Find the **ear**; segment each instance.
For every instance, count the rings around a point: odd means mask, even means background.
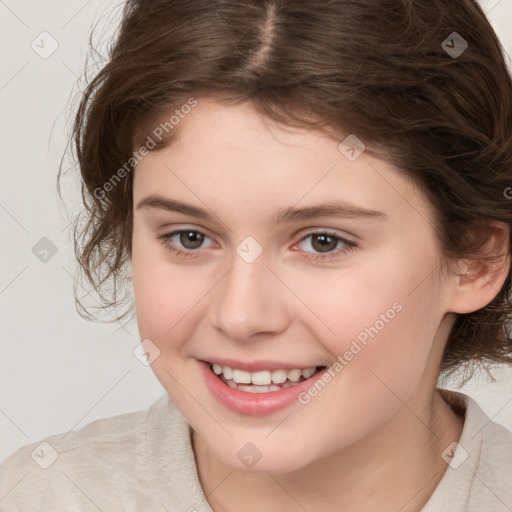
[[[458,260],[456,264],[455,287],[449,304],[450,312],[462,314],[474,312],[484,307],[492,301],[499,292],[508,276],[511,262],[510,253],[510,229],[507,224],[497,221],[492,221],[486,227],[485,232],[482,236],[483,240],[480,247],[481,257],[469,260]]]

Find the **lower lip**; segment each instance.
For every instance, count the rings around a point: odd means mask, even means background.
[[[217,401],[225,407],[233,412],[249,416],[260,416],[267,415],[285,408],[293,403],[298,401],[298,395],[303,392],[307,391],[321,376],[325,369],[319,371],[311,377],[302,382],[278,391],[263,393],[251,393],[233,389],[226,384],[212,371],[211,366],[203,361],[198,361],[204,375],[208,388]]]

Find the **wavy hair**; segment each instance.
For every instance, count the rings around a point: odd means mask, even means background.
[[[71,146],[81,174],[84,209],[73,225],[75,252],[83,277],[100,294],[101,308],[127,307],[114,317],[119,320],[134,310],[123,290],[131,251],[132,219],[132,181],[138,148],[153,150],[172,141],[177,130],[167,129],[155,148],[148,147],[148,136],[170,110],[183,108],[191,99],[210,96],[229,105],[249,101],[264,115],[286,125],[353,133],[417,184],[434,207],[437,236],[446,258],[480,258],[488,220],[499,220],[512,227],[512,203],[505,191],[512,183],[512,83],[502,47],[487,18],[475,0],[323,0],[127,0],[119,29],[110,47],[107,62],[85,89],[74,119]],[[510,272],[503,287],[486,307],[472,313],[459,315],[447,341],[441,369],[448,372],[472,362],[512,362],[512,345],[508,325],[512,314]],[[84,318],[95,319],[76,295],[77,310]]]

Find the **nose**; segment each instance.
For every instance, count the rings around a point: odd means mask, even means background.
[[[254,262],[248,263],[235,253],[232,268],[213,291],[213,298],[209,311],[210,320],[214,327],[230,339],[241,342],[252,341],[257,337],[263,336],[270,337],[285,331],[291,321],[291,317],[288,307],[286,290],[282,283],[268,267],[266,259],[261,256]]]

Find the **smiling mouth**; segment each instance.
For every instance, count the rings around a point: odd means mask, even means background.
[[[234,368],[227,366],[222,366],[216,363],[209,363],[211,371],[223,382],[231,388],[241,391],[252,393],[265,393],[278,391],[301,383],[315,376],[318,372],[322,371],[327,367],[323,366],[293,369],[289,370],[285,369],[266,370],[251,372]]]

